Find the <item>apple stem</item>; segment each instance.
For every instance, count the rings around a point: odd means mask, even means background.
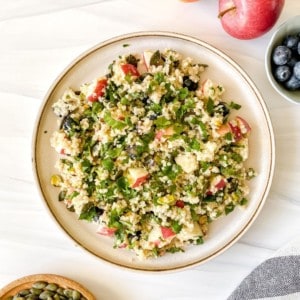
[[[222,18],[224,15],[230,11],[237,9],[236,8],[236,6],[233,6],[229,8],[223,11],[222,11],[218,14],[218,18]]]

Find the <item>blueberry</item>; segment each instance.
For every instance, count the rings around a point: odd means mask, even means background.
[[[293,50],[296,50],[298,45],[299,39],[300,38],[296,35],[287,35],[283,42],[283,46],[284,45]]]
[[[280,82],[284,82],[288,80],[291,77],[292,73],[290,67],[286,65],[282,65],[284,66],[277,66],[275,70],[274,71],[274,76],[276,80]]]
[[[292,75],[289,80],[285,82],[285,86],[288,90],[293,91],[300,89],[300,80],[299,80],[293,75]]]
[[[141,101],[145,104],[149,104],[149,97],[146,96],[142,98]]]
[[[183,87],[187,87],[189,91],[193,91],[197,90],[198,86],[198,83],[193,81],[188,77],[190,76],[184,76],[183,79]]]
[[[300,61],[299,61],[294,65],[293,72],[295,77],[299,80],[300,80]]]
[[[296,63],[298,62],[298,59],[294,56],[288,61],[287,65],[292,68],[293,68]]]
[[[151,120],[153,120],[157,119],[158,115],[156,114],[152,114],[149,116],[147,117]]]
[[[230,112],[230,110],[225,102],[220,102],[216,108],[215,106],[215,112],[217,112],[223,116],[224,117],[228,116],[228,115]]]
[[[283,65],[285,64],[291,59],[292,55],[292,51],[288,47],[281,45],[279,45],[274,49],[272,58],[274,63],[277,65]]]

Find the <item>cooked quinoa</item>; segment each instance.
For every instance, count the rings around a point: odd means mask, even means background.
[[[248,157],[248,138],[251,128],[243,118],[230,116],[231,111],[240,109],[240,104],[223,99],[224,87],[205,78],[205,71],[208,66],[194,61],[173,50],[168,49],[163,51],[146,51],[142,54],[127,54],[119,57],[109,65],[107,74],[81,86],[78,90],[68,89],[53,106],[53,111],[61,121],[60,128],[51,136],[51,145],[60,154],[56,166],[58,171],[51,179],[51,183],[60,189],[59,200],[64,202],[68,209],[75,212],[79,219],[97,223],[99,234],[110,236],[114,241],[114,247],[131,249],[141,258],[155,257],[184,250],[189,245],[202,244],[208,232],[210,222],[233,211],[236,206],[244,206],[247,202],[248,189],[247,181],[256,175],[252,168],[246,168],[244,163]]]

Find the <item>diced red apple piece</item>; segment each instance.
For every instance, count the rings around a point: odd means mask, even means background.
[[[227,183],[226,179],[221,176],[216,176],[211,182],[210,187],[206,194],[209,196],[210,195],[212,195],[221,190],[225,188]]]
[[[98,101],[99,97],[102,97],[104,95],[106,86],[107,86],[107,79],[101,79],[97,81],[96,85],[92,94],[87,97],[88,100],[92,102]]]
[[[248,122],[241,117],[237,116],[236,118],[232,120],[225,124],[223,124],[216,130],[219,135],[222,136],[223,136],[229,132],[231,132],[235,141],[239,141],[243,138],[245,134],[249,133],[251,130],[251,128]]]
[[[137,71],[138,69],[139,74],[143,74],[147,72],[148,70],[148,69],[144,61],[144,59],[140,59],[138,62],[137,67]]]
[[[149,175],[148,171],[143,168],[129,168],[128,171],[128,178],[130,185],[131,188],[135,188],[141,185],[147,181]]]
[[[240,141],[243,137],[243,136],[251,131],[251,128],[247,121],[242,118],[238,116],[233,120],[228,123],[228,124],[232,133],[234,136],[235,141]]]
[[[141,177],[137,179],[135,183],[132,185],[132,188],[135,188],[141,185],[147,181],[148,175]]]
[[[118,248],[123,249],[127,247],[127,243],[123,243],[119,245]]]
[[[218,190],[223,190],[221,189],[225,188],[226,184],[226,181],[222,178],[221,177],[220,181],[219,181],[215,184],[215,188]]]
[[[210,89],[214,86],[213,82],[209,79],[206,79],[201,85],[201,91],[203,94],[204,95],[209,95],[210,93],[209,94]]]
[[[130,64],[126,63],[128,64],[122,64],[121,67],[122,70],[125,75],[129,75],[139,77],[140,75],[137,69],[134,65]]]
[[[155,139],[160,140],[161,140],[162,137],[167,136],[171,136],[175,133],[173,127],[169,127],[167,128],[161,129],[156,132]]]
[[[163,238],[166,239],[170,237],[175,236],[176,234],[171,228],[163,226],[161,226],[161,233]]]
[[[117,229],[115,228],[110,228],[106,226],[100,226],[97,231],[97,233],[105,236],[110,236],[110,237],[114,235]]]
[[[235,120],[231,121],[228,124],[232,133],[234,137],[234,140],[237,141],[241,140],[243,137],[242,132],[237,121]]]
[[[241,117],[237,116],[236,119],[238,123],[242,133],[245,134],[251,131],[251,128],[248,122]]]
[[[154,53],[155,52],[151,51],[147,50],[148,51],[144,51],[143,55],[143,59],[146,67],[148,72],[149,69],[150,67],[150,62],[151,58]]]

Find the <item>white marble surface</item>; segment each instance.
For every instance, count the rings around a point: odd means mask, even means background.
[[[245,276],[257,265],[298,234],[300,230],[300,186],[299,182],[300,158],[300,107],[289,103],[275,93],[268,81],[264,69],[264,54],[267,44],[274,29],[262,37],[251,41],[241,41],[233,39],[224,32],[217,17],[217,0],[202,0],[196,3],[185,4],[175,0],[105,0],[42,0],[0,0],[0,105],[1,109],[0,132],[0,287],[24,275],[39,273],[54,273],[68,276],[80,282],[90,289],[99,300],[172,299],[225,299]],[[54,79],[77,55],[99,42],[120,34],[143,30],[159,30],[174,31],[195,36],[221,49],[241,65],[249,74],[260,90],[268,106],[273,123],[276,141],[276,165],[273,183],[266,203],[261,213],[249,231],[231,248],[216,258],[202,265],[189,270],[168,274],[144,274],[118,269],[99,260],[83,251],[65,236],[47,213],[35,187],[31,165],[31,142],[34,123],[44,95]],[[296,0],[287,0],[282,14],[276,26],[288,18],[300,12],[300,2]]]

